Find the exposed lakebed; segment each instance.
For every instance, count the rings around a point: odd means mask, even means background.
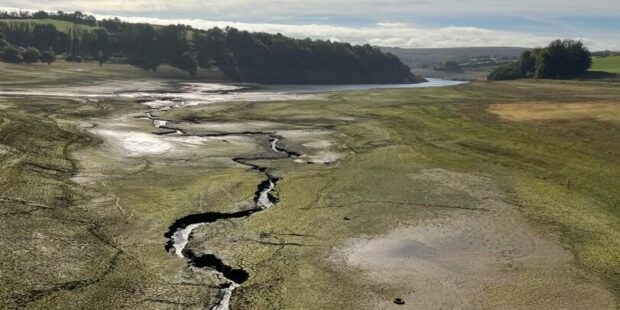
[[[175,135],[181,138],[199,138],[253,135],[264,136],[271,151],[278,157],[232,158],[235,163],[243,165],[256,172],[264,175],[265,179],[257,185],[251,208],[227,213],[219,212],[208,212],[188,215],[175,221],[164,235],[168,240],[165,246],[166,251],[177,256],[188,260],[189,265],[199,268],[207,268],[213,271],[220,282],[220,292],[219,299],[211,309],[218,310],[228,309],[233,291],[249,278],[250,274],[246,270],[228,265],[215,254],[209,253],[205,254],[197,253],[186,247],[194,230],[202,226],[222,220],[238,219],[245,218],[274,206],[278,202],[278,198],[272,193],[276,185],[281,178],[273,175],[268,168],[251,162],[259,160],[298,157],[300,153],[288,150],[278,144],[280,137],[274,132],[250,131],[220,132],[214,132],[207,134],[191,133],[181,128],[174,127],[176,122],[157,118],[156,111],[162,111],[185,106],[189,101],[190,105],[203,104],[203,97],[207,97],[211,94],[220,94],[224,96],[230,92],[242,92],[245,88],[227,85],[200,84],[194,83],[181,85],[179,92],[158,92],[126,93],[125,96],[134,96],[143,104],[155,110],[148,111],[144,118],[152,123],[155,128],[165,132],[154,132],[155,135]],[[277,97],[268,97],[272,99]]]
[[[274,206],[279,200],[273,193],[276,185],[282,178],[273,175],[269,168],[253,163],[255,161],[303,157],[300,152],[287,149],[278,143],[282,138],[275,131],[271,132],[264,130],[241,130],[236,126],[232,126],[232,131],[210,131],[206,133],[192,133],[177,122],[159,118],[155,115],[159,111],[214,102],[221,99],[233,101],[244,101],[252,97],[254,101],[317,99],[312,93],[357,90],[374,88],[409,87],[433,87],[455,85],[460,82],[434,80],[423,84],[399,85],[353,85],[331,86],[269,86],[259,89],[238,86],[194,83],[190,84],[183,84],[175,91],[116,92],[120,96],[134,98],[153,110],[147,112],[144,118],[150,121],[157,130],[156,135],[169,135],[185,138],[225,137],[232,136],[258,135],[263,137],[274,155],[269,157],[239,158],[231,158],[234,162],[243,165],[256,172],[264,175],[265,179],[257,185],[253,198],[253,204],[250,208],[232,212],[208,212],[188,215],[175,221],[164,235],[167,240],[165,251],[188,260],[189,265],[199,268],[207,268],[213,270],[221,282],[219,299],[211,309],[219,310],[228,309],[233,291],[251,276],[246,270],[229,265],[214,253],[197,253],[186,247],[192,237],[193,231],[205,225],[225,220],[246,218]],[[314,158],[306,162],[330,164],[339,158],[338,154],[323,151],[318,154],[323,160]],[[306,145],[320,149],[324,146],[330,147],[332,143],[325,140],[307,142]],[[297,158],[298,163],[304,161]]]
[[[175,109],[224,102],[246,102],[294,100],[322,100],[320,93],[378,88],[431,87],[455,85],[459,82],[443,81],[432,81],[424,84],[398,85],[291,86],[258,86],[191,83],[159,83],[146,84],[129,82],[122,84],[110,82],[91,87],[72,87],[32,91],[24,89],[15,89],[2,92],[0,96],[15,97],[54,97],[73,100],[81,104],[92,104],[117,98],[145,105],[149,110],[140,115],[126,115],[117,119],[100,121],[89,127],[88,131],[102,138],[106,148],[122,158],[189,158],[188,154],[201,154],[204,150],[204,145],[217,141],[243,147],[245,154],[253,148],[269,150],[271,155],[236,157],[229,157],[234,164],[244,166],[255,173],[262,175],[264,179],[257,185],[250,204],[237,211],[227,212],[210,212],[191,214],[175,220],[164,235],[167,240],[164,247],[167,252],[187,260],[190,266],[212,270],[220,282],[219,299],[211,309],[227,309],[234,290],[252,276],[241,267],[230,265],[215,253],[195,252],[187,247],[192,237],[193,231],[206,225],[223,220],[246,218],[275,206],[279,198],[274,192],[277,184],[282,179],[270,169],[255,162],[290,159],[298,163],[331,164],[343,156],[334,151],[335,141],[329,138],[330,132],[324,129],[311,130],[307,128],[280,128],[281,124],[268,123],[262,124],[242,124],[215,122],[199,122],[159,118],[158,114]],[[289,142],[295,140],[303,149],[289,149],[282,144],[283,140]],[[145,120],[151,122],[153,130],[149,131],[138,124]]]
[[[608,149],[608,139],[585,145],[578,143],[568,148],[549,143],[547,130],[556,129],[529,122],[516,127],[507,120],[475,117],[484,114],[488,103],[499,98],[526,100],[591,100],[591,84],[579,93],[561,84],[562,93],[540,83],[486,84],[438,89],[371,91],[325,95],[318,93],[290,93],[251,86],[192,85],[158,80],[113,82],[108,80],[96,85],[30,89],[55,96],[26,97],[25,93],[2,97],[3,163],[2,177],[12,178],[11,204],[1,203],[21,213],[6,215],[4,243],[19,247],[5,246],[9,278],[3,294],[25,308],[226,309],[290,309],[517,308],[612,309],[616,304],[600,280],[575,267],[575,257],[586,266],[597,266],[590,257],[613,257],[616,239],[609,218],[592,211],[606,202],[580,188],[577,176],[589,171],[607,182],[584,178],[608,193],[615,193],[616,163],[608,160],[600,168],[568,162],[571,172],[559,171],[553,154],[568,152],[581,161],[583,154]],[[519,212],[553,212],[542,219],[579,219],[576,228],[588,228],[588,238],[596,238],[584,255],[572,255],[550,236],[535,231],[519,216]],[[74,203],[49,194],[52,187],[65,194],[69,188],[87,194]],[[283,98],[309,98],[302,101],[287,99],[256,103],[249,94],[259,92]],[[543,162],[548,172],[571,178],[570,188],[538,169]],[[248,101],[215,102],[206,98],[236,98],[248,95]],[[611,99],[619,91],[610,89],[601,95]],[[572,242],[577,254],[584,253],[582,244]],[[557,128],[584,129],[564,122]],[[47,184],[61,176],[67,182]],[[582,140],[561,134],[569,142]],[[84,141],[73,142],[77,131]],[[516,150],[505,145],[514,139]],[[19,154],[30,146],[29,156]],[[57,157],[50,163],[39,159]]]

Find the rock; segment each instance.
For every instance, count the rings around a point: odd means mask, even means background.
[[[404,305],[405,303],[404,299],[400,298],[395,298],[393,302],[398,305]]]

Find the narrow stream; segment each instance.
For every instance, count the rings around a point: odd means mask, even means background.
[[[271,148],[274,152],[279,153],[285,154],[289,157],[299,157],[301,154],[297,152],[291,151],[288,150],[280,147],[278,145],[279,138],[274,135],[270,137],[270,142]]]
[[[257,185],[254,195],[254,208],[229,213],[215,212],[210,212],[188,215],[173,222],[164,236],[167,240],[165,250],[170,253],[187,260],[190,265],[199,268],[207,268],[213,270],[221,282],[219,301],[210,309],[214,310],[227,310],[234,290],[244,283],[249,277],[249,273],[242,269],[238,269],[227,265],[214,254],[198,254],[186,247],[194,230],[204,225],[222,220],[245,218],[274,206],[279,200],[273,193],[275,186],[281,179],[271,174],[268,168],[252,163],[262,159],[274,159],[265,157],[256,157],[254,158],[232,158],[234,162],[248,167],[252,170],[264,175],[265,179]],[[296,157],[301,155],[296,152],[290,151],[277,144],[281,138],[274,133],[264,133],[248,132],[246,133],[231,133],[231,135],[248,134],[254,135],[259,134],[264,135],[268,140],[270,149],[276,153],[288,157]],[[176,133],[185,136],[194,136],[177,128],[169,127],[170,121],[158,119],[152,112],[148,112],[145,117],[150,120],[156,128],[167,130],[166,133]],[[213,135],[227,135],[223,133]]]
[[[261,158],[234,158],[233,160],[238,163],[249,167],[254,170],[265,175],[266,179],[257,185],[257,189],[254,195],[254,208],[230,213],[211,212],[189,215],[175,221],[164,236],[168,239],[165,249],[169,252],[181,257],[189,260],[189,264],[195,267],[213,269],[222,282],[219,302],[211,309],[216,310],[225,310],[229,308],[229,304],[233,291],[249,278],[249,274],[244,269],[237,269],[227,265],[219,258],[213,254],[198,255],[186,247],[193,231],[200,226],[222,220],[245,218],[254,214],[272,207],[278,202],[278,198],[273,195],[272,192],[280,178],[274,176],[269,173],[268,168],[249,163],[248,161],[263,159]],[[290,157],[289,152],[276,145],[272,149],[282,150],[277,153],[284,153]],[[271,142],[273,147],[275,142]]]

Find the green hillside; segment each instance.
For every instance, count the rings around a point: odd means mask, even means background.
[[[592,68],[593,71],[603,71],[613,73],[620,73],[620,56],[611,56],[607,57],[597,57],[593,59],[593,63]]]
[[[51,24],[55,26],[57,30],[67,32],[72,29],[87,30],[91,30],[99,27],[93,27],[91,26],[78,24],[70,22],[53,19],[2,19],[0,22],[9,23],[25,23],[33,25],[42,25]]]

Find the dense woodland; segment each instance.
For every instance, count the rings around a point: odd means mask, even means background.
[[[59,54],[67,61],[98,60],[102,65],[110,61],[128,63],[147,70],[156,70],[162,64],[167,64],[187,72],[194,78],[200,68],[209,69],[218,68],[232,80],[248,82],[271,83],[394,83],[413,82],[416,78],[410,73],[410,69],[395,56],[368,45],[356,46],[345,43],[306,39],[302,40],[289,38],[280,34],[252,33],[231,28],[222,29],[198,30],[186,25],[161,26],[146,24],[135,24],[123,22],[118,19],[106,19],[98,21],[92,16],[80,13],[12,12],[0,12],[0,45],[3,60],[10,62],[35,62],[37,54],[41,62],[52,63]],[[75,26],[60,30],[53,24],[55,20],[70,22]]]
[[[546,47],[523,52],[520,58],[515,62],[505,66],[499,67],[488,75],[488,80],[506,80],[524,78],[549,79],[562,79],[579,77],[588,71],[592,64],[591,54],[581,41],[565,40],[555,40]]]

